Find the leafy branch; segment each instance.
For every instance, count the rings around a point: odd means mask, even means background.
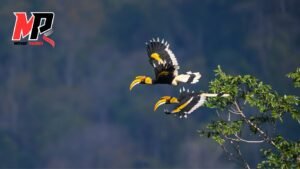
[[[199,131],[201,135],[212,139],[218,143],[229,156],[230,158],[240,162],[245,168],[250,168],[250,166],[242,155],[240,147],[240,143],[249,144],[256,144],[265,143],[271,146],[271,149],[262,150],[266,159],[257,165],[258,168],[268,168],[272,167],[279,168],[296,168],[300,166],[300,146],[299,141],[290,141],[285,139],[276,132],[275,125],[277,121],[283,123],[283,115],[287,113],[296,121],[300,122],[299,99],[297,96],[291,95],[281,95],[272,89],[270,85],[266,85],[261,81],[252,76],[248,75],[243,76],[239,75],[235,76],[225,74],[219,66],[215,71],[216,77],[210,84],[209,88],[212,93],[229,93],[230,97],[224,98],[218,97],[209,99],[206,105],[207,107],[217,109],[217,112],[219,120],[213,122],[207,125],[206,129]],[[288,74],[288,77],[292,79],[295,87],[300,87],[300,69],[298,68],[295,72]],[[273,130],[271,132],[268,126],[272,126]]]

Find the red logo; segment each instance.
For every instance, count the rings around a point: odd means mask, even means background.
[[[14,12],[16,19],[13,32],[12,39],[15,45],[27,45],[27,44],[36,46],[39,45],[43,45],[45,41],[47,43],[48,43],[53,47],[55,47],[55,41],[49,37],[53,32],[53,26],[54,16],[55,16],[54,12],[31,12],[31,16],[28,20],[26,12]]]

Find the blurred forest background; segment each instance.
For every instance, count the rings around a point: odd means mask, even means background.
[[[153,71],[149,65],[144,43],[153,37],[160,37],[168,40],[181,65],[181,71],[200,71],[203,76],[199,83],[190,87],[196,90],[207,90],[208,82],[214,78],[213,71],[219,63],[225,72],[236,74],[251,74],[271,85],[280,93],[299,94],[299,91],[292,88],[292,84],[284,75],[295,70],[300,64],[300,0],[249,0],[237,1],[215,0],[154,0],[150,1],[130,0],[68,0],[64,1],[54,0],[45,1],[35,0],[20,1],[10,0],[2,0],[0,8],[0,142],[0,168],[171,168],[238,168],[233,162],[228,161],[217,144],[199,136],[196,131],[204,126],[216,117],[215,112],[204,108],[198,110],[185,120],[166,115],[161,111],[153,113],[153,106],[157,99],[164,95],[177,95],[178,88],[167,86],[138,86],[130,93],[129,84],[136,75],[153,75]],[[57,43],[54,49],[46,44],[42,47],[22,46],[14,46],[11,39],[15,18],[13,13],[17,11],[55,11],[54,32],[51,36]],[[300,138],[299,125],[290,124],[280,130],[291,139]],[[247,148],[247,155],[253,165],[262,159],[258,146]]]

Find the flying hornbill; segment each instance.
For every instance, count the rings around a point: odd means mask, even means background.
[[[172,85],[177,86],[179,82],[184,83],[188,83],[193,84],[198,82],[201,76],[202,75],[198,72],[192,73],[191,71],[187,72],[184,74],[178,74],[179,66],[176,58],[173,52],[170,50],[168,42],[163,39],[160,42],[159,38],[155,39],[154,38],[148,43],[146,42],[147,53],[149,58],[150,63],[154,69],[155,75],[155,79],[150,78],[152,77],[142,76],[137,76],[132,82],[130,86],[130,90],[132,90],[132,88],[138,84],[146,84],[150,85],[155,84],[168,84]]]
[[[176,104],[175,108],[171,111],[165,109],[164,113],[168,114],[173,114],[179,116],[180,118],[184,117],[187,118],[187,115],[190,114],[205,103],[207,97],[227,97],[230,95],[228,94],[224,94],[204,93],[195,93],[194,91],[190,92],[183,87],[184,88],[180,89],[180,94],[178,98],[170,96],[165,96],[161,97],[157,103],[155,104],[154,111],[156,111],[158,107],[164,104]]]

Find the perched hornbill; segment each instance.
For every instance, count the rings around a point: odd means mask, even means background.
[[[188,83],[193,84],[198,82],[201,76],[199,72],[192,73],[191,71],[187,72],[184,74],[178,74],[179,66],[176,58],[173,52],[170,50],[168,42],[163,39],[160,42],[159,38],[155,39],[154,38],[148,43],[146,43],[147,52],[149,59],[150,63],[154,69],[155,75],[155,79],[150,78],[152,77],[142,76],[137,76],[132,82],[130,86],[130,90],[132,90],[132,88],[138,84],[146,84],[150,85],[155,84],[168,84],[176,86],[179,82],[184,83]]]
[[[164,104],[176,104],[175,108],[171,111],[165,109],[164,113],[168,114],[173,114],[179,116],[180,118],[184,117],[187,118],[187,115],[190,114],[205,103],[207,97],[227,97],[230,95],[228,94],[224,94],[204,93],[195,93],[194,91],[190,92],[184,88],[182,88],[182,91],[180,88],[180,94],[178,98],[169,96],[165,96],[161,97],[159,101],[155,104],[154,111],[160,106]]]

